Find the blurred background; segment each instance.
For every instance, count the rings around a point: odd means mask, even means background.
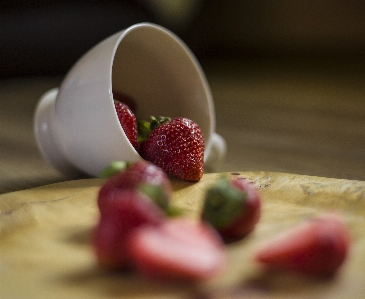
[[[216,108],[217,132],[226,138],[228,151],[226,159],[214,171],[275,171],[360,180],[365,180],[365,0],[136,0],[132,1],[114,0],[101,1],[93,0],[1,0],[0,5],[0,193],[23,189],[69,179],[51,168],[42,158],[37,148],[32,131],[33,112],[40,96],[50,88],[57,87],[68,70],[80,56],[98,42],[116,32],[138,22],[153,22],[166,27],[176,33],[192,50],[202,65],[211,88]]]
[[[305,0],[301,1],[283,0],[208,0],[136,0],[132,1],[114,0],[103,1],[89,0],[2,0],[0,6],[0,77],[32,75],[63,75],[75,61],[87,50],[102,39],[135,23],[147,21],[160,24],[172,30],[184,40],[201,61],[214,58],[236,58],[245,59],[266,56],[304,56],[308,57],[349,56],[365,55],[365,0]]]

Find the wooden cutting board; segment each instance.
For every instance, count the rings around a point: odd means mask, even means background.
[[[266,172],[240,172],[227,175],[248,179],[260,189],[263,199],[263,209],[262,218],[254,232],[245,239],[227,246],[229,260],[229,264],[225,272],[215,279],[204,283],[195,284],[148,281],[133,273],[106,273],[97,268],[90,243],[90,235],[98,217],[96,202],[96,196],[103,179],[90,179],[64,182],[27,190],[0,195],[0,277],[0,299],[28,298],[76,299],[111,298],[301,298],[365,298],[365,182]],[[258,244],[273,234],[298,223],[320,212],[338,208],[342,212],[351,229],[354,241],[350,256],[335,278],[325,280],[298,276],[289,273],[265,271],[252,261],[252,254]],[[198,217],[205,189],[218,178],[219,174],[204,174],[200,182],[192,183],[174,180],[173,184],[174,190],[173,203],[184,209],[188,217]]]

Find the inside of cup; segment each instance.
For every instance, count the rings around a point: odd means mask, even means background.
[[[195,58],[190,51],[177,37],[160,27],[150,25],[135,26],[125,32],[116,50],[112,70],[112,88],[114,92],[123,93],[132,98],[137,103],[136,112],[137,119],[149,120],[151,116],[187,117],[198,123],[204,134],[206,145],[209,143],[209,139],[214,128],[214,113],[210,91],[203,73]]]

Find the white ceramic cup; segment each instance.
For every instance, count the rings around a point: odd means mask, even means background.
[[[59,171],[68,175],[83,173],[96,177],[110,162],[118,160],[136,161],[142,159],[130,143],[120,125],[114,106],[112,91],[122,92],[132,97],[138,104],[137,118],[149,120],[150,115],[177,117],[182,116],[192,119],[201,127],[205,140],[205,163],[210,167],[223,158],[226,150],[224,139],[215,133],[215,112],[211,92],[204,74],[197,60],[185,44],[173,33],[160,26],[148,23],[141,23],[132,26],[105,39],[91,49],[80,58],[67,74],[59,88],[55,88],[45,93],[41,98],[36,108],[34,119],[34,131],[37,143],[42,154],[46,161]]]

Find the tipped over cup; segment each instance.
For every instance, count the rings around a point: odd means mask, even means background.
[[[204,159],[207,166],[213,166],[225,156],[225,140],[215,132],[215,114],[213,101],[210,89],[203,71],[196,58],[187,46],[174,34],[161,26],[149,23],[139,23],[119,32],[105,39],[91,49],[79,59],[66,75],[59,87],[50,90],[43,95],[37,105],[34,117],[34,132],[38,146],[45,160],[56,169],[67,175],[74,175],[82,173],[92,176],[99,176],[100,172],[113,161],[121,160],[130,161],[137,161],[142,159],[134,147],[130,143],[119,122],[114,105],[113,93],[123,93],[133,98],[139,107],[136,113],[137,119],[149,119],[151,115],[188,118],[196,122],[202,130],[205,141]]]

